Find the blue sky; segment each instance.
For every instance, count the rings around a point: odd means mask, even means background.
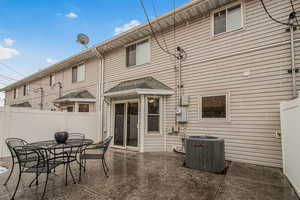
[[[29,0],[23,1],[17,0],[0,0],[0,75],[5,75],[17,80],[23,77],[2,65],[7,64],[16,71],[25,75],[29,75],[54,63],[81,51],[84,48],[75,42],[77,33],[84,33],[90,36],[90,46],[113,36],[118,32],[120,32],[140,23],[144,23],[146,20],[138,0],[41,0],[43,1]],[[173,0],[144,0],[149,16],[154,17],[152,2],[154,3],[158,15],[173,9]],[[190,0],[175,0],[176,8]],[[10,83],[7,79],[5,80],[0,76],[0,88],[4,86],[3,83]]]

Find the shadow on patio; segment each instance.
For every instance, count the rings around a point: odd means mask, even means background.
[[[176,199],[180,200],[184,199],[211,200],[251,200],[296,200],[297,198],[294,192],[283,175],[280,169],[252,165],[233,162],[229,164],[229,168],[226,175],[218,175],[189,169],[182,167],[182,160],[181,156],[173,153],[142,153],[128,152],[111,149],[108,154],[107,159],[110,170],[110,176],[108,179],[103,172],[101,162],[93,161],[88,162],[87,171],[83,176],[80,184],[75,184],[71,183],[67,186],[64,185],[64,171],[62,166],[57,170],[56,175],[51,175],[49,181],[45,199],[69,199],[76,200],[82,199],[86,200],[97,199],[126,199],[130,200],[147,199],[155,200],[158,199]],[[33,176],[25,174],[23,178],[15,199],[26,200],[30,200],[39,199],[42,189],[41,185],[30,188],[27,187]],[[0,200],[8,200],[15,186],[17,177],[17,169],[7,187],[2,186],[8,173],[0,175]],[[8,166],[10,161],[7,159],[1,159],[0,165]],[[78,177],[78,165],[72,164],[73,171]],[[43,178],[42,176],[39,181],[42,182]]]

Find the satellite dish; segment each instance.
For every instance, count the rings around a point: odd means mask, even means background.
[[[78,42],[87,48],[89,47],[87,46],[89,42],[89,37],[86,35],[82,33],[79,33],[77,36],[77,38],[76,42]]]

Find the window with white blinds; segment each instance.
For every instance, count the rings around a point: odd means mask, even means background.
[[[80,66],[73,67],[72,70],[72,82],[77,82],[84,81],[85,79],[85,65],[78,65]]]
[[[137,65],[141,65],[150,62],[150,49],[149,40],[146,40],[139,42],[129,46],[126,49],[126,59],[127,67],[135,66]]]
[[[228,32],[239,29],[240,28],[243,26],[242,13],[242,7],[241,3],[230,6],[229,6],[217,12],[214,12],[213,17],[213,34],[216,35],[221,33]]]

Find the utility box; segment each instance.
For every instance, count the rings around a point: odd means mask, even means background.
[[[189,100],[190,102],[189,96],[181,96],[180,101],[180,105],[183,106],[188,106],[189,104]]]
[[[186,123],[187,121],[187,108],[185,107],[179,106],[178,108],[177,106],[176,112],[177,122],[182,123]]]

